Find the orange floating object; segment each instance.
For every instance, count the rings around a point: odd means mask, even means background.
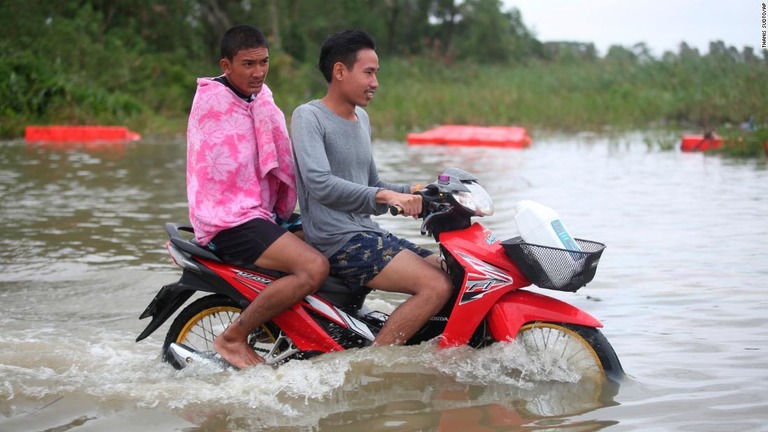
[[[520,148],[529,147],[531,139],[523,127],[504,127],[496,126],[492,127],[451,125],[444,125],[421,133],[408,133],[407,138],[408,144],[421,145],[442,145],[465,146],[487,146]]]
[[[690,152],[703,151],[716,150],[721,148],[723,142],[722,138],[713,135],[709,137],[705,137],[704,135],[686,135],[682,137],[681,150],[685,152]]]
[[[142,138],[139,134],[131,131],[127,128],[122,126],[108,126],[88,125],[81,126],[59,125],[49,125],[47,126],[27,126],[25,132],[25,138],[27,142],[74,142],[115,141],[133,141]]]

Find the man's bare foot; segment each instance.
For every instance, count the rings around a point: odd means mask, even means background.
[[[241,369],[254,366],[265,363],[264,359],[250,348],[245,341],[229,341],[223,333],[214,340],[214,349],[223,359],[236,368]]]

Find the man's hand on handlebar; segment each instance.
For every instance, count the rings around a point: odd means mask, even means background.
[[[407,216],[413,216],[415,219],[422,211],[422,199],[421,195],[415,194],[405,194],[387,190],[380,190],[376,195],[376,199],[377,203],[383,203],[398,209],[398,213]]]

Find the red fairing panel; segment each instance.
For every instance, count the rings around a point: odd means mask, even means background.
[[[514,339],[523,325],[537,321],[573,324],[599,328],[603,326],[598,320],[582,310],[554,298],[524,290],[507,293],[492,308],[488,316],[488,322],[491,333],[496,340],[505,341]]]
[[[324,331],[307,312],[305,308],[310,306],[306,303],[300,302],[277,316],[273,320],[293,341],[301,351],[316,351],[325,352],[340,351],[344,349]],[[251,302],[266,286],[275,279],[256,272],[242,269],[205,260],[205,264],[213,270],[239,291]],[[341,325],[345,325],[342,321]]]
[[[530,284],[514,266],[504,252],[502,247],[490,230],[480,224],[476,223],[466,229],[440,234],[441,243],[465,270],[464,280],[449,320],[440,341],[441,347],[456,346],[466,344],[479,324],[487,315],[497,300],[510,291]]]
[[[300,350],[305,351],[313,351],[326,352],[341,351],[345,349],[329,336],[312,318],[302,306],[303,303],[296,305],[277,316],[273,320],[293,341]]]

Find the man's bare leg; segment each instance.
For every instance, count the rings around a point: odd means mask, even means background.
[[[411,337],[433,316],[442,308],[450,296],[452,289],[450,281],[446,273],[436,267],[437,262],[433,257],[423,258],[409,250],[403,250],[396,255],[367,286],[383,291],[411,294],[412,296],[394,310],[377,336],[374,341],[374,345],[397,345],[405,343]]]
[[[234,366],[241,369],[263,363],[264,359],[253,351],[247,343],[248,335],[257,328],[300,301],[306,296],[316,291],[328,275],[329,267],[327,260],[324,256],[292,234],[286,233],[271,245],[267,249],[256,262],[258,266],[288,273],[288,275],[276,280],[267,286],[241,313],[237,320],[215,339],[214,348],[221,357]]]
[[[309,294],[314,290],[306,291],[305,287],[300,287],[296,276],[288,275],[273,282],[241,312],[240,316],[220,335],[214,341],[214,348],[221,356],[225,360],[234,366],[241,369],[247,367],[256,365],[265,362],[263,358],[251,349],[247,342],[248,335],[254,330],[263,324],[302,299],[305,295]]]

